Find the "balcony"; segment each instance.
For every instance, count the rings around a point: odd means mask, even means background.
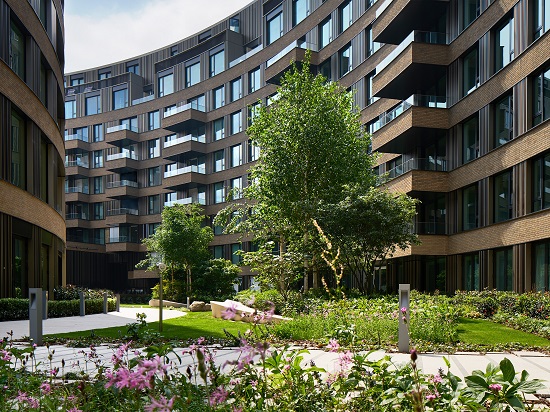
[[[373,150],[389,153],[406,153],[418,146],[421,141],[423,145],[431,144],[444,134],[449,127],[448,110],[444,109],[447,105],[445,97],[435,96],[413,95],[394,108],[380,115],[378,121],[373,124],[369,130],[373,136]]]
[[[307,49],[312,50],[310,63],[313,67],[318,64],[317,46],[314,44],[296,40],[286,47],[266,62],[265,77],[266,83],[276,84],[280,84],[280,80],[284,73],[291,68],[292,62],[295,62],[299,66],[304,59]]]
[[[255,48],[246,53],[242,56],[234,60],[229,63],[229,68],[231,68],[240,63],[244,61],[250,57],[263,50],[263,45],[260,44]]]
[[[178,169],[165,172],[164,175],[164,184],[166,189],[175,189],[173,190],[188,188],[193,188],[198,186],[207,184],[207,178],[205,174],[205,167],[203,166],[192,165]]]
[[[128,197],[135,198],[139,197],[139,192],[138,183],[133,181],[125,180],[120,181],[110,182],[107,183],[107,197],[114,199],[119,199],[123,197]]]
[[[396,193],[431,192],[448,192],[449,190],[447,168],[445,159],[430,158],[426,159],[416,158],[407,161],[393,168],[380,178],[380,183],[391,192]]]
[[[191,158],[206,154],[206,142],[205,135],[195,136],[188,134],[189,135],[182,136],[170,141],[164,142],[163,147],[163,152],[162,154],[165,159],[174,160],[185,158]]]
[[[107,216],[128,215],[132,215],[136,216],[139,215],[139,211],[137,209],[127,208],[118,208],[116,209],[111,209],[107,211]]]
[[[139,157],[135,153],[127,151],[123,152],[114,154],[107,155],[106,160],[107,162],[106,167],[108,171],[112,171],[120,174],[130,172],[139,169]]]
[[[65,160],[66,173],[68,176],[81,177],[88,177],[89,161],[87,155],[86,157],[82,157],[70,160]]]
[[[378,42],[392,44],[399,44],[413,30],[429,30],[433,27],[433,22],[438,20],[447,10],[449,0],[387,0],[378,8],[373,25],[373,39]]]
[[[87,213],[83,212],[69,212],[71,213],[66,213],[66,220],[72,220],[76,219],[83,220],[88,220],[88,217]]]
[[[115,146],[122,147],[137,143],[139,140],[139,136],[138,129],[127,124],[123,124],[107,128],[105,136],[105,141],[110,144]]]
[[[139,224],[140,222],[139,212],[137,209],[129,208],[118,208],[116,209],[111,209],[107,210],[106,215],[106,222],[107,226],[117,226],[123,224]]]
[[[203,196],[194,197],[190,197],[169,201],[168,201],[164,203],[164,207],[169,207],[173,206],[177,204],[181,204],[183,205],[188,204],[197,203],[201,205],[206,205],[206,202],[205,195],[201,195]]]
[[[137,99],[132,100],[132,106],[133,106],[146,102],[153,100],[154,100],[155,97],[154,94],[150,94],[152,95],[147,96]]]
[[[88,187],[76,186],[70,187],[65,187],[65,202],[76,202],[89,203],[89,191]]]
[[[106,243],[105,248],[107,253],[124,252],[147,252],[145,245],[141,244],[139,240],[132,237],[122,236],[118,237],[109,239],[109,243]]]
[[[205,111],[205,107],[192,102],[164,112],[161,127],[167,130],[180,133],[186,130],[193,129],[205,124],[207,120]]]
[[[444,221],[439,221],[419,222],[415,221],[412,227],[412,232],[421,235],[446,235],[446,225]]]
[[[447,57],[448,47],[446,43],[446,33],[412,31],[407,38],[377,65],[372,87],[373,95],[388,98],[403,99],[419,90],[428,90],[435,85],[438,80],[445,76],[447,67]]]

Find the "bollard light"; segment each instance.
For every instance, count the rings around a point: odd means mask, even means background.
[[[409,315],[410,311],[410,284],[399,284],[399,323],[398,342],[398,346],[399,352],[404,353],[409,353],[409,323],[410,319]]]
[[[159,332],[163,332],[163,278],[162,273],[166,268],[166,264],[162,262],[161,261],[158,265],[159,277]]]

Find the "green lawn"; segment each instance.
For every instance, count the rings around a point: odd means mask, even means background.
[[[525,345],[534,346],[550,346],[550,340],[535,335],[520,331],[483,319],[478,319],[460,318],[458,329],[459,340],[467,344],[503,344],[515,342]]]
[[[250,325],[246,323],[229,321],[213,318],[210,312],[189,312],[184,316],[163,321],[163,331],[160,335],[167,339],[175,339],[179,340],[194,339],[201,337],[225,338],[224,329],[233,334],[237,335],[239,331],[242,333],[249,329]],[[95,336],[111,338],[115,339],[126,334],[126,327],[111,327],[113,328],[98,329],[93,332]],[[61,334],[56,334],[55,337],[75,339],[90,337],[91,331],[78,331]],[[152,331],[158,332],[158,322],[147,323],[147,327]]]

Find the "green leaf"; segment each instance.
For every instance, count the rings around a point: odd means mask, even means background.
[[[504,358],[500,363],[500,369],[503,375],[503,379],[512,384],[515,377],[515,371],[514,367],[512,363],[508,358]]]
[[[485,379],[481,376],[475,375],[472,375],[465,377],[465,382],[469,388],[473,390],[478,392],[482,392],[489,391],[489,386]]]

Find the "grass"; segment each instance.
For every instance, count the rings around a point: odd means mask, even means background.
[[[200,337],[225,338],[224,329],[233,334],[237,335],[239,331],[243,333],[250,328],[250,324],[229,321],[213,318],[210,312],[189,312],[184,316],[163,321],[163,331],[160,336],[166,339],[182,340],[195,339]],[[126,334],[126,327],[110,327],[112,328],[97,329],[92,332],[94,336],[114,339],[117,339]],[[68,333],[56,334],[56,338],[78,339],[90,337],[92,331],[77,331]],[[152,322],[147,324],[147,329],[153,332],[158,332],[159,328],[158,322]]]
[[[523,345],[537,347],[550,346],[550,340],[528,333],[516,330],[488,320],[478,319],[460,318],[458,328],[458,336],[460,341],[469,344],[494,344],[519,343]]]

